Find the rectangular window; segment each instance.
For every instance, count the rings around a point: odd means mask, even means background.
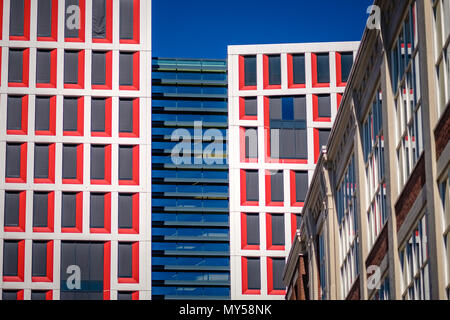
[[[85,63],[85,50],[64,50],[64,89],[84,89]]]
[[[120,145],[119,148],[119,185],[139,185],[139,146],[128,146]]]
[[[266,184],[266,206],[283,206],[284,202],[284,179],[283,177],[284,173],[282,170],[278,171],[272,171],[266,170],[266,176],[265,180]]]
[[[8,183],[26,183],[27,173],[27,143],[12,143],[6,142],[6,159],[5,182]]]
[[[306,88],[306,82],[305,59],[305,53],[300,53],[298,54],[287,54],[288,64],[288,88]]]
[[[83,196],[83,192],[62,192],[61,209],[61,232],[66,233],[80,233],[82,232]]]
[[[19,49],[9,48],[8,79],[8,87],[28,87],[29,83],[29,53],[30,49]]]
[[[32,290],[31,293],[31,300],[52,300],[53,298],[52,290]]]
[[[35,96],[35,135],[56,135],[56,96],[48,97],[50,96]]]
[[[241,158],[241,162],[251,163],[250,162],[254,163],[258,162],[258,132],[257,128],[248,128],[240,127],[240,140]]]
[[[107,90],[112,88],[112,51],[92,51],[92,89],[98,89]]]
[[[272,258],[268,257],[267,260],[268,287],[268,295],[285,295],[286,291],[283,281],[283,274],[285,266],[285,258]]]
[[[32,243],[32,282],[53,282],[53,241],[35,241],[35,239]]]
[[[111,184],[111,145],[91,145],[91,157],[90,155],[91,164],[90,168],[91,174],[91,184]]]
[[[353,52],[344,52],[342,53],[336,53],[336,58],[337,86],[345,86],[349,78],[351,70],[353,63]]]
[[[118,242],[118,283],[139,283],[139,242]]]
[[[263,55],[264,75],[264,89],[281,89],[281,59],[280,55]]]
[[[330,84],[330,68],[329,53],[320,53],[316,54],[312,54],[312,77],[313,87],[328,87]]]
[[[64,22],[65,30],[65,42],[85,42],[85,0],[65,0],[65,24]]]
[[[34,183],[55,183],[55,144],[35,144],[34,161]]]
[[[3,289],[2,292],[2,300],[7,301],[13,301],[20,300],[24,300],[24,290],[9,290]]]
[[[95,43],[111,43],[112,41],[113,10],[113,0],[93,0],[92,5],[92,41]]]
[[[314,129],[314,133],[315,159],[315,163],[317,163],[317,161],[320,155],[323,146],[327,147],[328,140],[331,130],[329,129]]]
[[[260,257],[242,257],[242,294],[251,295],[251,294],[255,295],[259,295],[261,292],[261,278],[260,261]]]
[[[301,214],[299,214],[291,213],[291,241],[293,241],[297,233],[297,230],[300,230],[301,225],[302,221],[302,217]]]
[[[58,23],[58,0],[39,0],[37,3],[37,41],[57,41],[57,37],[58,29],[57,25]]]
[[[241,248],[244,250],[260,250],[260,232],[259,213],[241,213]]]
[[[124,193],[118,193],[118,226],[120,234],[139,234],[139,193],[132,194]]]
[[[118,291],[117,296],[117,300],[139,300],[139,291]]]
[[[63,97],[63,136],[82,136],[84,131],[84,97]]]
[[[81,144],[77,145],[73,144],[63,144],[62,157],[63,157],[62,172],[62,180],[63,184],[82,184],[83,180],[83,145]]]
[[[121,51],[119,54],[119,90],[139,90],[139,80],[140,76],[139,69],[139,58],[140,60],[139,52],[127,52]]]
[[[241,170],[241,205],[246,206],[257,206],[259,201],[259,185],[258,170]]]
[[[90,233],[111,233],[111,193],[90,193]]]
[[[8,95],[7,100],[7,115],[6,113],[7,120],[7,134],[16,135],[26,135],[28,131],[28,96],[16,96]]]
[[[285,250],[285,223],[284,214],[274,214],[268,213],[266,216],[266,226],[267,246],[267,250]]]
[[[256,90],[257,86],[257,59],[255,54],[251,56],[239,56],[239,67],[240,80],[239,90]]]
[[[112,98],[91,98],[91,136],[100,137],[111,137],[112,107]]]
[[[290,171],[291,185],[291,206],[299,207],[304,205],[309,184],[308,173],[307,171]]]
[[[26,205],[26,191],[5,191],[4,206],[4,232],[25,232]]]
[[[24,266],[25,244],[25,240],[4,240],[3,244],[3,282],[24,282]]]
[[[30,0],[14,0],[10,2],[10,22],[9,26],[10,40],[21,40],[26,41],[30,40]]]
[[[120,22],[119,26],[120,38],[120,43],[138,44],[140,41],[140,0],[120,0],[120,4],[119,8],[120,12]]]
[[[124,137],[139,138],[139,99],[119,98],[119,137]]]
[[[313,121],[320,122],[331,122],[331,96],[328,94],[321,94],[319,95],[313,95]]]
[[[56,82],[57,60],[57,50],[55,49],[50,50],[44,49],[37,49],[36,54],[36,88],[56,88]]]
[[[36,190],[33,194],[33,232],[53,232],[54,228],[54,192],[36,192]]]
[[[255,97],[241,97],[239,98],[240,110],[240,115],[239,119],[242,120],[257,120],[257,98]]]

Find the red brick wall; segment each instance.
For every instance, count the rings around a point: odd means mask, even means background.
[[[439,158],[446,147],[450,139],[450,108],[448,105],[445,112],[442,116],[434,132],[435,139],[436,143],[436,156],[438,160]]]
[[[354,283],[347,296],[346,300],[360,300],[360,280],[359,275],[358,277]]]
[[[367,268],[372,265],[375,265],[380,266],[380,265],[388,250],[388,227],[387,223],[386,223],[371,250],[366,260],[366,268]]]

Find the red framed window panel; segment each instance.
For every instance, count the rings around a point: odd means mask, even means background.
[[[294,171],[290,170],[290,180],[291,202],[291,206],[296,207],[303,207],[309,184],[309,177],[307,171]]]
[[[9,48],[8,67],[8,87],[29,87],[29,64],[30,48]]]
[[[28,113],[29,97],[28,95],[20,96],[8,95],[7,100],[7,135],[27,135],[28,131]]]
[[[45,135],[54,136],[56,133],[56,96],[35,96],[35,135]]]
[[[26,191],[5,191],[4,206],[4,232],[25,232],[26,206]]]
[[[140,44],[140,0],[120,0],[119,7],[120,22],[119,23],[119,33],[120,43],[125,44]]]
[[[54,255],[53,252],[54,250],[53,241],[32,241],[32,282],[53,282],[53,259]]]
[[[330,87],[330,70],[329,57],[329,53],[311,53],[312,81],[312,87]]]
[[[121,51],[119,54],[119,90],[139,90],[140,82],[140,52],[131,52]]]
[[[263,81],[264,89],[281,89],[281,55],[263,55]]]
[[[241,199],[241,205],[246,206],[259,206],[259,183],[258,170],[240,170],[240,177]]]
[[[90,233],[111,233],[111,193],[90,193]]]
[[[285,250],[285,232],[284,228],[285,224],[284,219],[284,214],[266,213],[266,240],[267,250]]]
[[[265,186],[266,206],[284,206],[284,174],[282,170],[278,171],[274,171],[266,170],[265,179]]]
[[[301,223],[301,215],[299,214],[291,213],[291,240],[293,241],[294,238],[298,229],[300,229]]]
[[[24,290],[17,290],[3,289],[2,292],[2,300],[6,301],[8,300],[13,301],[17,301],[24,300]]]
[[[322,146],[327,146],[328,140],[331,130],[329,129],[320,129],[314,128],[314,160],[316,164],[317,162],[321,152]]]
[[[246,250],[260,250],[260,238],[259,217],[259,213],[241,213],[241,249]]]
[[[257,60],[256,55],[250,55],[248,56],[239,56],[239,90],[257,90]]]
[[[57,41],[58,31],[58,0],[38,0],[37,3],[37,41]]]
[[[353,52],[337,52],[335,53],[336,59],[336,76],[337,86],[342,86],[340,87],[346,86],[348,80],[350,75],[351,70],[353,63]]]
[[[306,80],[305,57],[305,53],[300,53],[298,54],[287,54],[288,81],[288,88],[306,88]]]
[[[86,20],[85,22],[86,9],[86,5],[85,0],[65,0],[65,17],[64,30],[65,34],[64,36],[66,42],[85,42],[85,28]]]
[[[10,9],[9,40],[30,41],[30,14],[31,0],[14,0],[10,2]]]
[[[51,184],[55,183],[55,144],[42,144],[35,144],[34,161],[34,183],[38,184],[43,183],[47,183]]]
[[[267,257],[267,269],[268,283],[267,281],[268,289],[268,295],[286,295],[286,290],[282,280],[285,263],[285,258],[281,258]]]
[[[92,0],[92,43],[112,43],[113,23],[113,0]]]
[[[3,282],[24,282],[24,273],[25,251],[25,240],[4,240],[3,245]]]
[[[64,89],[84,89],[85,75],[85,50],[64,50]]]
[[[118,234],[139,234],[139,193],[118,193]]]
[[[112,117],[112,98],[91,98],[91,137],[111,137]]]
[[[257,98],[255,97],[239,97],[239,119],[242,120],[257,120]]]
[[[118,283],[139,283],[139,242],[118,242]]]
[[[37,49],[36,66],[36,88],[56,88],[57,83],[57,49],[48,50],[46,49]]]
[[[92,51],[92,77],[91,81],[92,89],[103,90],[108,90],[112,89],[112,51]]]
[[[338,93],[337,94],[337,110],[339,110],[343,95],[344,94]]]
[[[62,181],[63,184],[83,184],[83,144],[63,144],[63,148]]]
[[[84,132],[84,97],[63,97],[63,136],[83,136]]]
[[[139,138],[139,127],[140,129],[139,120],[140,109],[139,102],[139,98],[119,98],[119,137],[126,138]]]
[[[96,185],[107,185],[111,184],[111,145],[91,145],[91,153],[90,157],[91,161],[90,169],[91,179],[91,184]]]
[[[258,131],[256,127],[240,127],[240,158],[241,162],[250,163],[258,163]]]
[[[313,121],[318,122],[331,122],[331,98],[330,94],[314,94],[312,95],[313,103]]]
[[[111,277],[111,243],[112,242],[108,241],[104,243],[104,260],[103,281],[103,299],[106,300],[110,300],[110,293],[111,285],[110,281]]]
[[[31,300],[53,300],[53,291],[51,290],[32,290],[31,293]]]
[[[61,222],[61,233],[82,233],[82,227],[83,205],[83,192],[62,192],[61,215],[62,213]]]
[[[54,214],[55,192],[33,192],[33,232],[39,232],[37,233],[48,232],[54,232]]]
[[[139,300],[139,291],[118,291],[117,296],[117,300]]]
[[[27,143],[22,143],[6,142],[6,162],[5,183],[26,183],[27,179]]]
[[[260,257],[241,257],[242,279],[242,294],[249,295],[261,295],[261,278],[260,261]]]
[[[139,185],[139,146],[137,145],[132,146],[126,145],[119,145],[119,185]]]

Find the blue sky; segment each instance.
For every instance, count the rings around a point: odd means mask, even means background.
[[[235,0],[152,0],[152,20],[153,56],[160,57],[209,58],[226,58],[227,45],[283,43],[337,41],[360,41],[368,15],[366,11],[367,7],[373,4],[373,0]]]

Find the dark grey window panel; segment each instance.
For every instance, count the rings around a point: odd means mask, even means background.
[[[63,172],[62,177],[64,179],[76,179],[77,177],[77,145],[63,145],[63,163],[62,168]]]
[[[321,54],[317,54],[317,79],[318,83],[329,83],[330,81],[330,73],[329,54],[327,53],[323,53]]]
[[[286,289],[286,288],[283,283],[283,275],[285,264],[285,259],[283,258],[272,258],[272,266],[273,266],[272,270],[273,274],[272,273],[273,285],[273,289],[276,290],[282,290]]]
[[[24,36],[25,14],[25,0],[14,0],[10,2],[10,36]]]
[[[132,300],[132,296],[133,292],[123,291],[119,291],[117,295],[117,299],[120,300]]]
[[[274,173],[270,176],[271,178],[271,201],[277,202],[281,202],[284,201],[284,196],[283,171],[278,171],[280,172]]]
[[[64,9],[65,15],[65,23],[64,22],[65,29],[65,38],[78,38],[79,36],[79,30],[76,28],[69,28],[68,25],[71,26],[71,24],[68,24],[67,22],[74,13],[72,13],[74,12],[69,10],[69,14],[67,10],[70,6],[75,6],[79,8],[79,0],[66,0],[65,3],[65,11]],[[82,14],[80,10],[80,15]]]
[[[133,52],[120,52],[119,57],[119,85],[124,86],[132,86],[133,84]]]
[[[269,85],[281,85],[281,60],[280,55],[270,55],[268,57],[269,81]]]
[[[4,218],[4,225],[8,227],[15,227],[19,226],[20,208],[20,192],[14,191],[5,191]]]
[[[40,37],[51,37],[52,25],[52,0],[39,0],[37,6],[38,6],[37,10],[37,36]]]
[[[129,194],[119,193],[118,198],[118,226],[119,228],[130,229],[133,227],[133,201],[132,194]]]
[[[294,54],[293,56],[292,54],[293,62],[293,83],[296,84],[305,84],[305,55],[303,54]]]
[[[31,293],[31,300],[46,300],[47,291],[36,290],[32,290]]]
[[[36,62],[36,83],[50,83],[51,81],[51,51],[49,50],[42,50],[38,49],[37,51]]]
[[[302,221],[302,217],[301,214],[296,214],[296,225],[297,229],[300,229]]]
[[[119,180],[132,180],[133,178],[133,147],[131,146],[119,146]]]
[[[248,289],[253,290],[260,290],[261,288],[261,284],[260,263],[260,258],[246,258],[247,260],[247,283]]]
[[[306,121],[306,96],[297,96],[293,98],[294,106],[294,118],[295,120]]]
[[[17,143],[6,143],[6,175],[5,173],[6,178],[19,178],[20,176],[21,158],[21,144]]]
[[[105,194],[101,193],[91,193],[90,196],[90,227],[93,228],[104,228],[105,226],[104,212],[105,208]]]
[[[245,115],[248,116],[256,116],[257,114],[257,98],[255,97],[252,97],[248,98],[244,98]]]
[[[35,130],[38,131],[48,131],[50,128],[50,97],[36,96],[35,101]]]
[[[8,96],[7,101],[7,130],[21,130],[22,128],[22,102],[23,96]]]
[[[102,98],[92,98],[91,103],[91,131],[94,132],[104,132],[105,130],[105,112],[106,99]]]
[[[19,251],[18,253],[19,246],[19,242],[15,240],[4,240],[3,255],[3,276],[17,276],[18,274],[18,265]]]
[[[246,158],[251,158],[253,159],[258,158],[258,145],[257,128],[246,128],[245,131],[245,154]]]
[[[331,116],[331,99],[330,95],[318,95],[318,116],[321,117],[325,117],[330,118]]]
[[[308,178],[308,172],[295,172],[295,176],[296,196],[296,202],[304,202],[306,197],[307,192],[309,183]]]
[[[134,21],[134,13],[133,15],[134,9],[134,1],[132,0],[120,0],[120,39],[123,39],[128,40],[133,39],[134,29],[133,31]]]
[[[63,104],[63,131],[77,131],[78,129],[78,98],[72,97],[64,97]]]
[[[322,146],[326,146],[328,142],[328,139],[330,134],[330,130],[320,129],[319,132],[319,147],[321,151],[322,147]]]
[[[347,82],[350,74],[353,63],[353,53],[351,52],[347,52],[345,53],[341,53],[341,78],[342,82]]]
[[[106,0],[93,0],[92,5],[92,37],[96,39],[105,39],[106,37]]]
[[[43,179],[45,179],[49,177],[49,151],[50,145],[46,144],[35,144],[34,163],[34,178]]]
[[[271,142],[271,146],[272,148],[272,143],[279,143],[279,150],[280,158],[285,159],[294,159],[296,155],[295,152],[295,130],[293,129],[280,129],[279,134],[279,141],[277,141]]]
[[[67,84],[77,84],[78,82],[78,62],[79,64],[78,57],[79,51],[68,50],[64,50],[64,83]]]
[[[47,192],[34,192],[33,197],[33,227],[47,227],[48,225],[48,199],[49,193]]]
[[[62,194],[62,202],[61,206],[62,206],[61,210],[62,216],[62,220],[61,224],[63,228],[72,228],[76,227],[76,205],[77,207],[76,200],[76,193],[64,192]]]
[[[47,275],[47,242],[43,241],[33,241],[32,246],[32,276],[35,277],[43,277]]]
[[[14,49],[10,48],[9,51],[8,75],[8,82],[13,83],[22,83],[23,81],[23,59],[24,49]]]
[[[125,278],[131,278],[132,276],[132,243],[123,242],[119,242],[118,247],[118,277]]]
[[[258,213],[254,214],[248,213],[247,215],[246,213],[247,233],[247,245],[259,245],[260,243],[260,234],[259,219],[259,215]]]
[[[106,52],[94,51],[92,53],[92,85],[105,85],[106,81]]]
[[[272,220],[272,228],[271,233],[272,231],[272,245],[284,245],[285,243],[284,215],[282,214],[272,214],[271,218]]]
[[[257,69],[256,60],[256,56],[245,56],[244,59],[244,70],[245,74],[244,77],[245,81],[244,85],[247,86],[256,86],[257,84],[256,67]]]
[[[269,100],[269,110],[270,120],[282,120],[282,98],[280,97],[270,97]]]
[[[246,172],[245,170],[246,188],[246,200],[249,201],[259,201],[259,190],[258,171],[256,170],[247,170]]]
[[[307,130],[305,129],[296,129],[295,132],[295,150],[296,158],[303,159],[307,159],[308,157],[308,151]]]
[[[91,145],[91,179],[101,180],[105,179],[105,146],[101,145]]]
[[[3,290],[2,293],[2,300],[7,301],[13,301],[17,300],[17,298],[18,290]]]
[[[133,132],[133,100],[131,99],[125,99],[121,98],[120,100],[119,98],[119,132],[128,133]]]

